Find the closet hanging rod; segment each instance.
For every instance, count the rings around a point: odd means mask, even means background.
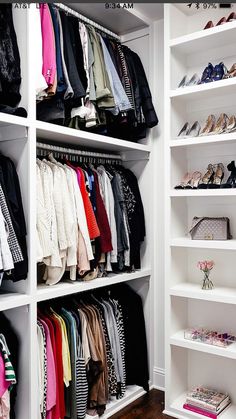
[[[88,18],[84,16],[65,5],[61,3],[54,3],[54,5],[68,13],[74,16],[88,24],[107,34],[120,41],[120,36],[106,28],[102,26]]]
[[[72,149],[65,147],[57,146],[49,144],[37,142],[37,148],[46,150],[53,151],[65,154],[69,154],[81,156],[105,159],[122,160],[122,158],[120,155],[103,153],[82,150]]]

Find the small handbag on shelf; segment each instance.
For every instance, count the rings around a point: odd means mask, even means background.
[[[232,238],[230,231],[230,221],[228,217],[194,217],[193,219],[191,228],[189,232],[192,240],[227,240]]]

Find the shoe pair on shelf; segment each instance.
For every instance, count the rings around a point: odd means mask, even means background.
[[[230,13],[230,14],[226,20],[226,17],[222,17],[215,26],[219,26],[223,24],[231,22],[235,20],[236,20],[236,13],[234,12]],[[208,29],[214,27],[214,25],[212,21],[208,21],[204,28],[204,29]]]
[[[226,67],[223,62],[220,62],[220,63],[214,66],[213,65],[212,63],[208,63],[202,74],[201,81],[200,83],[202,84],[211,82],[216,81],[222,80],[227,73],[228,75],[228,71]]]
[[[190,86],[194,86],[200,84],[200,80],[201,81],[198,75],[196,73],[189,79],[187,75],[185,75],[181,81],[178,86],[178,88],[188,87]]]
[[[227,166],[227,168],[230,173],[226,183],[222,183],[224,176],[224,166],[222,163],[214,164],[209,164],[206,172],[203,176],[201,172],[197,171],[193,173],[187,172],[184,176],[180,184],[175,186],[175,189],[201,189],[232,188],[236,188],[236,170],[235,161],[231,161]]]
[[[236,77],[236,63],[235,63],[231,66],[230,70],[227,70],[227,69],[223,62],[220,62],[220,63],[214,66],[210,62],[208,65],[204,70],[201,79],[201,84],[220,80],[225,79]]]
[[[209,135],[218,135],[224,133],[230,133],[236,131],[236,117],[233,115],[229,117],[224,113],[221,113],[218,119],[213,115],[209,115],[202,130],[200,125],[198,121],[195,121],[191,127],[187,121],[184,125],[177,136],[183,138],[188,137],[193,137]]]
[[[221,62],[215,66],[214,67],[212,63],[208,63],[208,64],[205,68],[200,79],[198,75],[195,73],[189,80],[187,75],[185,75],[181,81],[178,86],[178,88],[188,87],[220,80],[225,79],[236,77],[236,63],[235,63],[231,66],[230,70],[227,70],[227,69],[223,62]]]
[[[180,131],[178,135],[178,137],[184,138],[189,137],[195,137],[199,136],[201,128],[201,127],[198,121],[196,121],[192,124],[194,125],[190,125],[187,121],[184,125]]]
[[[224,166],[221,162],[217,164],[209,164],[206,172],[203,176],[202,173],[198,171],[191,173],[187,172],[184,176],[180,184],[175,186],[175,189],[195,189],[216,188],[220,188],[224,177]]]

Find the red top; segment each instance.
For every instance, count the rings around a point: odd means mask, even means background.
[[[85,179],[83,171],[80,167],[76,167],[72,165],[69,161],[66,161],[67,165],[74,169],[76,171],[77,175],[78,184],[80,189],[83,201],[85,212],[88,230],[91,241],[92,240],[100,236],[100,232],[95,216],[89,196],[86,188]]]

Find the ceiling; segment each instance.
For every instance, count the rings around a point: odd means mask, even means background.
[[[144,15],[147,19],[156,20],[163,18],[163,4],[142,3],[136,4],[134,2],[134,7],[131,12],[127,10],[120,8],[113,9],[105,7],[105,3],[67,3],[66,5],[77,11],[87,17],[95,21],[101,25],[120,35],[124,34],[147,27],[148,25],[140,16],[140,14]]]

